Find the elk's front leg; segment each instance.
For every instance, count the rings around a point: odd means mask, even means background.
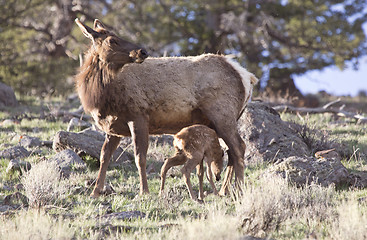
[[[147,181],[146,170],[146,157],[148,148],[149,132],[148,123],[147,119],[142,117],[136,120],[129,122],[128,125],[129,126],[133,142],[134,142],[134,146],[135,162],[139,173],[140,181],[140,194],[149,193]]]
[[[213,194],[216,195],[218,195],[218,192],[216,188],[213,180],[213,176],[211,168],[211,164],[209,163],[207,163],[207,173],[206,171],[207,175],[206,173],[207,178],[210,183],[211,186],[213,190]]]
[[[91,192],[91,197],[99,197],[103,189],[106,176],[106,172],[110,161],[110,159],[113,153],[116,149],[119,144],[120,140],[120,137],[108,135],[108,133],[105,138],[105,140],[101,150],[100,159],[100,167],[98,175],[94,189],[92,193]]]

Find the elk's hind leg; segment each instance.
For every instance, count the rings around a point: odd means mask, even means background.
[[[229,148],[228,153],[228,163],[224,179],[219,195],[224,195],[228,192],[228,188],[230,184],[234,171],[235,173],[235,183],[239,189],[244,181],[244,155],[246,147],[241,137],[238,132],[237,127],[237,122],[235,118],[229,117],[236,114],[221,115],[215,114],[220,111],[215,111],[215,106],[212,110],[210,107],[208,111],[203,111],[214,126],[218,136],[223,139]]]
[[[206,175],[209,182],[213,190],[214,195],[218,195],[218,192],[216,188],[213,180],[213,176],[211,168],[211,162],[207,161],[206,160],[207,164],[207,168]]]

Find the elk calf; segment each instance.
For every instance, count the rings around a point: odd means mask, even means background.
[[[208,127],[201,125],[195,125],[184,128],[174,136],[174,141],[173,143],[176,151],[174,156],[166,160],[161,170],[161,184],[160,193],[163,193],[166,175],[167,172],[171,167],[185,164],[181,171],[189,192],[190,196],[193,200],[197,200],[193,192],[190,180],[190,174],[196,166],[199,181],[199,194],[198,199],[203,201],[203,178],[204,172],[203,163],[205,159],[207,167],[206,175],[213,189],[214,194],[218,193],[214,184],[212,176],[213,174],[218,182],[220,180],[220,176],[223,166],[223,153],[216,132]]]

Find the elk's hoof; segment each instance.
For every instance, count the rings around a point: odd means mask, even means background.
[[[90,195],[90,197],[94,199],[99,198],[100,195],[101,194],[96,191],[93,191]]]
[[[227,191],[222,189],[218,192],[218,194],[219,196],[224,197],[226,195]]]

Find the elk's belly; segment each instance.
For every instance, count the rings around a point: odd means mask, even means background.
[[[149,130],[150,134],[174,134],[178,132],[183,128],[195,124],[202,124],[209,125],[209,120],[204,116],[202,114],[200,110],[190,109],[185,110],[187,111],[180,111],[174,110],[161,112],[159,111],[149,115]]]
[[[200,124],[209,125],[210,121],[197,109],[188,108],[184,110],[178,111],[178,109],[172,110],[167,110],[167,109],[148,113],[149,125],[149,134],[174,134],[178,132],[183,128],[195,124]],[[118,117],[119,116],[108,115],[102,118],[97,109],[90,112],[98,128],[111,135],[122,136],[131,136],[130,131],[128,126],[128,122],[127,118],[122,116]],[[133,117],[129,119],[133,121]]]

